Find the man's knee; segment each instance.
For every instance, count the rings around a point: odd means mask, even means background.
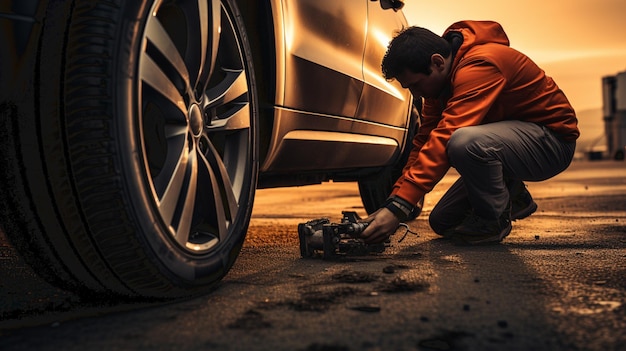
[[[465,160],[470,154],[475,153],[476,147],[476,142],[479,136],[472,127],[465,127],[456,130],[451,136],[447,144],[447,154],[452,164],[457,160]]]
[[[453,220],[442,218],[439,216],[433,216],[432,213],[429,217],[429,222],[430,226],[434,233],[438,234],[438,235],[446,237],[451,235],[455,227],[461,222],[458,220]]]
[[[431,212],[430,216],[428,218],[431,229],[437,234],[442,235],[442,233],[450,226],[445,224],[442,220],[435,212]]]
[[[464,217],[459,215],[459,213],[465,213],[465,211],[453,208],[446,208],[440,203],[433,208],[428,218],[429,224],[431,228],[436,234],[445,236],[457,225],[461,222]]]

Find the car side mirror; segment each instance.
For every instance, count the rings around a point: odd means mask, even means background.
[[[384,10],[390,9],[394,9],[392,10],[397,11],[403,8],[404,4],[404,0],[380,0],[381,6]],[[371,1],[375,1],[377,0],[373,0]]]

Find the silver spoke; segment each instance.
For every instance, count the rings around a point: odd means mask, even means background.
[[[220,188],[214,188],[216,192],[219,191],[223,193],[227,203],[223,205],[229,209],[231,218],[233,219],[239,208],[237,197],[234,192],[233,184],[232,184],[226,167],[221,157],[212,144],[209,144],[210,157],[207,159],[211,170],[215,171],[219,177],[219,181],[221,185]]]
[[[236,130],[250,128],[250,113],[247,99],[243,99],[242,102],[234,103],[234,101],[239,100],[247,94],[249,89],[244,71],[238,70],[229,70],[222,81],[216,86],[207,92],[204,101],[204,110],[231,103],[233,104],[231,108],[226,115],[215,116],[218,118],[212,120],[208,127],[211,131],[217,129],[224,130]]]
[[[220,83],[206,92],[205,108],[210,108],[231,102],[239,98],[247,93],[249,88],[246,80],[245,71],[241,70],[225,70],[225,77]]]
[[[211,189],[213,190],[213,194],[212,198],[213,202],[213,208],[215,212],[214,217],[215,222],[214,224],[217,231],[217,235],[220,241],[221,240],[225,239],[228,234],[228,225],[229,221],[226,215],[225,208],[220,194],[221,184],[211,166],[207,162],[207,166],[208,174],[210,179]],[[205,162],[207,161],[205,158]]]
[[[248,104],[239,104],[238,108],[230,110],[231,114],[229,115],[220,116],[220,119],[213,120],[210,126],[207,126],[207,129],[212,132],[217,131],[229,131],[249,129],[250,127],[250,112]]]
[[[211,30],[208,44],[209,52],[209,61],[206,66],[205,70],[207,75],[211,75],[214,71],[221,34],[221,3],[218,1],[211,1],[210,17],[211,21]]]
[[[187,84],[189,84],[189,74],[183,59],[178,51],[178,50],[168,34],[163,27],[157,18],[154,18],[148,22],[146,28],[146,34],[147,38],[164,56],[172,65]]]
[[[189,143],[185,142],[185,144],[180,155],[173,172],[169,177],[169,181],[163,195],[159,200],[159,210],[163,219],[166,223],[171,225],[178,203],[183,183],[184,183],[186,175],[186,167],[189,161],[189,154],[187,144]],[[168,177],[168,175],[164,175],[163,176]]]
[[[197,0],[198,7],[197,12],[199,24],[199,33],[198,37],[200,48],[200,62],[198,74],[198,78],[201,79],[202,73],[204,69],[206,63],[207,49],[209,37],[209,17],[207,4],[207,0]],[[219,5],[219,1],[209,1],[213,3],[217,2]]]
[[[181,162],[181,158],[185,155],[188,143],[187,138],[188,128],[182,128],[178,126],[169,125],[165,127],[164,134],[166,138],[167,148],[161,152],[166,152],[165,159],[161,167],[158,172],[158,176],[154,176],[153,182],[156,193],[159,198],[162,197],[170,186],[172,176],[175,172]]]
[[[174,105],[184,114],[188,113],[186,105],[182,96],[174,84],[152,59],[146,54],[146,53],[142,53],[140,60],[140,73],[141,81],[145,83],[160,93],[160,94]]]
[[[198,165],[197,154],[194,150],[189,156],[188,168],[189,172],[188,179],[189,182],[186,189],[181,189],[185,191],[185,199],[183,204],[179,222],[176,231],[175,239],[181,246],[185,247],[188,241],[191,229],[197,191]]]

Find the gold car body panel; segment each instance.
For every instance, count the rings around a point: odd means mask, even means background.
[[[283,42],[285,57],[285,83],[284,97],[280,106],[306,111],[337,116],[354,117],[363,86],[362,59],[365,43],[366,23],[362,20],[366,18],[367,4],[365,0],[332,1],[307,0],[284,0],[282,3],[284,31]]]
[[[390,19],[375,21],[378,25],[373,33],[368,32],[368,15],[381,16],[380,3],[367,0],[324,1],[320,0],[274,0],[271,6],[275,24],[283,23],[274,27],[276,54],[276,80],[272,135],[267,154],[261,167],[261,172],[274,173],[285,173],[295,170],[312,172],[337,169],[372,167],[377,167],[391,163],[398,154],[406,139],[410,98],[397,87],[381,78],[376,81],[375,70],[369,65],[365,73],[362,60],[365,51],[378,55],[369,62],[382,59],[387,43],[379,41],[380,26],[390,26]],[[393,25],[401,28],[406,22],[401,12],[386,10],[385,16],[395,19]],[[399,106],[380,106],[375,108],[375,103],[391,103]],[[385,97],[391,92],[397,96],[391,99]],[[389,31],[385,37],[390,40],[393,32]],[[379,62],[377,76],[381,76]],[[375,117],[369,113],[381,113]],[[377,7],[375,12],[369,7]],[[370,98],[377,100],[369,103]]]
[[[400,12],[382,8],[379,1],[369,2],[368,11],[368,24],[367,37],[363,63],[364,87],[356,115],[356,119],[363,119],[399,127],[405,127],[407,122],[407,108],[411,108],[412,97],[409,91],[403,88],[396,80],[386,81],[382,75],[381,64],[388,45],[398,30],[406,27],[406,20]],[[396,31],[388,30],[396,27]]]

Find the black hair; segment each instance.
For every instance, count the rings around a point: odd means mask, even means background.
[[[431,71],[430,67],[432,54],[439,54],[447,58],[451,52],[451,48],[450,44],[447,40],[427,29],[420,27],[412,26],[403,30],[396,36],[392,40],[389,44],[381,66],[384,78],[390,80],[396,78],[407,68],[414,73],[422,73],[430,76]]]

